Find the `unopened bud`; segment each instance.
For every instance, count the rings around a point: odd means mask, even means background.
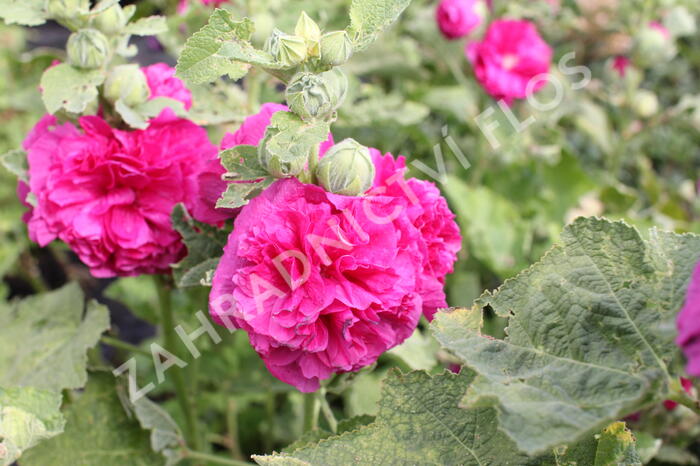
[[[328,150],[317,166],[316,175],[321,185],[329,192],[349,196],[357,196],[362,194],[371,187],[375,176],[375,168],[368,148],[351,139],[345,139]]]
[[[320,55],[319,44],[321,37],[321,31],[317,23],[304,12],[302,12],[295,27],[295,35],[304,38],[306,42],[308,56],[316,57]]]
[[[306,40],[302,37],[294,35],[289,35],[275,29],[265,45],[265,49],[278,61],[287,66],[294,66],[304,61],[307,56],[307,51]]]
[[[93,25],[102,32],[108,35],[115,35],[122,32],[128,21],[124,12],[120,5],[116,4],[101,13],[94,18]]]
[[[335,31],[324,34],[321,39],[320,51],[321,53],[321,62],[326,65],[335,66],[341,65],[349,60],[353,53],[353,44],[346,31]]]
[[[109,53],[109,47],[107,38],[100,32],[94,29],[82,29],[77,32],[71,34],[67,43],[67,52],[69,61],[71,65],[82,68],[91,69],[99,68],[104,65]]]
[[[113,103],[120,99],[126,104],[131,107],[144,103],[149,97],[150,91],[146,77],[138,65],[121,65],[117,66],[111,71],[107,77],[104,86],[104,95],[106,99]]]
[[[635,37],[634,56],[635,62],[642,66],[652,66],[669,61],[677,52],[669,32],[661,25],[657,23],[650,23],[639,32]]]
[[[291,82],[286,91],[287,103],[292,111],[305,120],[316,120],[329,118],[342,104],[347,94],[348,80],[340,69],[334,69],[317,75],[306,72],[299,73],[293,77]]]
[[[655,93],[645,89],[641,89],[637,91],[632,103],[633,108],[637,115],[643,118],[648,118],[654,116],[659,111],[659,102]]]

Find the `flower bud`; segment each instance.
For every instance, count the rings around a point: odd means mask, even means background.
[[[115,35],[122,32],[128,21],[124,12],[120,5],[117,4],[104,11],[94,18],[93,23],[94,26],[105,34],[110,35]]]
[[[295,35],[304,38],[306,42],[308,56],[316,57],[320,55],[319,42],[321,38],[321,31],[318,25],[304,12],[302,12],[295,27]]]
[[[120,99],[126,104],[131,107],[136,106],[146,101],[150,95],[150,91],[146,77],[138,65],[118,65],[107,76],[104,86],[104,95],[106,99],[113,103]]]
[[[312,73],[304,72],[295,75],[286,90],[287,103],[292,111],[305,120],[322,119],[330,117],[342,104],[347,93],[348,84],[347,79],[340,69],[335,69],[316,75]]]
[[[265,49],[278,61],[287,66],[294,66],[304,61],[307,56],[307,47],[305,38],[294,35],[289,35],[275,29],[265,45]]]
[[[341,65],[349,60],[353,53],[353,44],[346,31],[335,31],[327,33],[322,36],[320,45],[321,61],[323,64],[331,66],[337,66]]]
[[[107,38],[100,32],[94,29],[82,29],[77,32],[72,33],[69,38],[67,44],[67,53],[70,64],[77,67],[91,69],[99,68],[104,65],[109,53],[109,47]]]
[[[637,115],[643,118],[648,118],[653,116],[659,111],[659,102],[655,93],[645,89],[639,89],[637,92],[632,102],[632,106]]]
[[[375,175],[375,168],[370,155],[369,149],[352,139],[346,139],[330,148],[320,162],[316,169],[316,175],[321,185],[329,192],[349,196],[358,196],[368,190],[372,185]]]
[[[659,24],[654,22],[643,28],[635,37],[634,58],[636,63],[642,66],[653,66],[660,63],[665,63],[674,57],[677,51],[668,31],[664,27]]]
[[[59,20],[67,20],[75,18],[81,14],[86,14],[90,7],[90,0],[49,0],[47,3],[47,13],[49,17]]]

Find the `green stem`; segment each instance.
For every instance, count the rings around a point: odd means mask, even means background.
[[[185,458],[204,461],[216,464],[236,466],[250,466],[251,463],[234,459],[227,458],[223,457],[202,452],[195,451],[191,450],[187,450],[184,452]]]
[[[151,353],[144,349],[129,343],[107,335],[103,335],[100,340],[105,345],[120,349],[139,354],[149,357],[151,357]]]
[[[316,393],[308,393],[304,395],[304,407],[303,430],[305,432],[318,429],[318,421],[319,407],[318,398]]]
[[[165,349],[176,355],[180,354],[175,331],[175,327],[172,300],[171,285],[164,276],[155,276],[155,283],[158,296],[161,314],[161,323],[163,334],[163,345]],[[172,374],[172,380],[175,388],[176,396],[184,417],[185,421],[187,443],[198,449],[200,443],[199,438],[197,420],[194,404],[189,394],[184,377],[183,368],[174,366],[169,369]]]
[[[315,145],[309,154],[308,163],[309,183],[316,184],[317,182],[315,171],[318,165],[319,157],[320,145]]]
[[[322,412],[330,428],[332,433],[337,433],[337,426],[338,424],[326,397],[326,393],[325,389],[321,389],[318,393],[319,400]]]
[[[670,400],[675,402],[688,408],[700,416],[700,400],[695,399],[686,392],[679,382],[674,379],[670,385],[671,393],[669,397]]]
[[[234,459],[242,460],[244,459],[243,454],[240,448],[239,441],[238,416],[238,408],[235,399],[230,399],[228,403],[226,421],[227,419],[227,428],[230,445],[229,448]]]

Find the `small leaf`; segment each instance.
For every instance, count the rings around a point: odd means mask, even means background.
[[[330,127],[328,122],[305,122],[297,115],[291,112],[279,111],[272,116],[271,123],[266,130],[265,143],[265,150],[271,154],[276,155],[282,160],[299,157],[307,158],[313,146],[319,145],[327,139]]]
[[[133,108],[126,104],[122,99],[118,99],[115,103],[115,107],[114,108],[121,118],[126,123],[131,127],[137,129],[146,129],[148,126],[148,122],[146,118]]]
[[[28,184],[28,166],[27,153],[22,149],[14,149],[0,156],[0,163],[20,180]]]
[[[269,173],[259,164],[258,149],[256,146],[246,145],[239,145],[221,152],[219,155],[222,164],[229,172],[225,175],[226,179],[242,181],[257,180],[267,177]]]
[[[398,19],[400,15],[409,5],[412,0],[352,0],[350,11],[351,24],[348,29],[348,33],[353,40],[356,52],[365,48],[375,40],[378,35]]]
[[[86,380],[86,350],[95,346],[103,332],[109,328],[109,315],[107,309],[93,301],[89,302],[85,311],[83,294],[77,284],[70,284],[56,291],[31,297],[7,306],[0,304],[0,380],[0,386],[29,386],[57,390],[82,387]]]
[[[31,387],[13,388],[4,389],[0,386],[0,464],[4,466],[10,465],[24,453],[24,451],[34,446],[41,441],[57,435],[64,431],[65,420],[60,411],[62,395],[58,392],[44,390]]]
[[[623,422],[615,422],[603,430],[602,434],[591,435],[579,443],[569,446],[555,449],[556,466],[582,466],[586,465],[599,466],[639,466],[643,464],[637,452],[635,437]]]
[[[18,24],[26,26],[35,26],[40,25],[46,22],[45,0],[0,0],[0,17],[8,24]]]
[[[169,414],[160,406],[143,396],[142,398],[130,405],[139,423],[142,428],[151,432],[150,437],[151,447],[153,451],[161,454],[166,458],[166,466],[177,464],[181,448],[185,443],[182,433],[179,427]],[[125,385],[120,385],[119,388],[124,396],[122,398],[128,397],[128,390]]]
[[[128,106],[124,101],[120,99],[115,102],[115,109],[126,123],[133,128],[140,129],[147,129],[150,119],[157,116],[166,108],[172,109],[175,114],[180,117],[186,116],[187,112],[182,102],[171,98],[163,97],[156,97],[145,102],[135,107]]]
[[[218,56],[275,70],[288,69],[295,67],[285,65],[277,61],[270,53],[260,50],[254,48],[249,42],[236,39],[232,39],[222,45],[218,53]]]
[[[90,10],[90,14],[95,15],[107,10],[111,7],[118,4],[120,0],[101,0]]]
[[[89,104],[96,101],[98,94],[97,86],[101,84],[105,78],[104,73],[99,70],[82,70],[63,63],[47,69],[43,74],[41,79],[42,97],[47,110],[51,115],[62,108],[71,113],[79,114],[86,110]]]
[[[150,16],[149,17],[141,18],[128,24],[124,29],[124,33],[130,35],[144,36],[155,35],[167,32],[168,29],[165,16]]]
[[[238,208],[247,204],[254,194],[268,186],[275,180],[271,176],[259,182],[251,182],[229,183],[226,190],[216,204],[216,208]]]
[[[223,75],[228,74],[232,79],[237,80],[244,76],[250,67],[250,65],[220,56],[218,53],[226,41],[236,40],[241,41],[249,41],[254,30],[253,23],[246,18],[238,22],[234,21],[228,11],[221,9],[216,9],[212,14],[207,25],[191,36],[187,41],[177,63],[177,75],[192,84],[200,84],[213,81]]]

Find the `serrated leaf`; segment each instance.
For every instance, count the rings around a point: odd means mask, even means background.
[[[86,110],[89,104],[97,100],[98,93],[97,86],[101,84],[105,78],[104,73],[99,70],[82,70],[63,63],[47,69],[43,74],[41,79],[42,97],[47,110],[52,115],[62,108],[71,113],[79,114]]]
[[[118,99],[115,103],[115,109],[126,123],[133,128],[140,129],[146,129],[149,124],[149,120],[157,116],[166,108],[172,109],[175,114],[180,117],[184,117],[187,113],[182,102],[171,98],[163,97],[156,97],[145,102],[135,107],[128,106],[122,99]]]
[[[86,350],[96,345],[102,333],[109,328],[109,315],[107,309],[93,301],[88,302],[86,310],[82,292],[77,284],[70,284],[56,291],[27,298],[9,305],[0,304],[0,380],[0,386],[29,386],[55,390],[79,388],[86,383]]]
[[[142,36],[155,35],[167,32],[168,29],[165,16],[150,16],[149,17],[141,18],[128,24],[124,29],[124,34]]]
[[[330,127],[328,122],[305,122],[297,115],[291,112],[279,111],[272,116],[270,124],[266,130],[264,142],[266,151],[278,157],[282,160],[301,157],[306,158],[313,147],[319,145],[327,139]]]
[[[0,163],[20,180],[28,184],[28,161],[26,152],[22,149],[14,149],[0,156]]]
[[[176,464],[179,457],[181,448],[185,443],[182,433],[179,427],[167,411],[147,398],[142,396],[136,403],[130,404],[139,423],[142,428],[151,432],[150,437],[150,441],[152,450],[163,455],[166,459],[166,466],[172,465]],[[119,387],[122,391],[124,397],[128,397],[128,391],[125,385]]]
[[[489,306],[500,316],[509,317],[507,339],[499,340],[483,336],[465,323],[473,310],[460,309],[450,313],[440,313],[432,325],[437,339],[479,374],[462,401],[464,406],[495,406],[499,413],[500,427],[526,452],[533,453],[576,440],[644,407],[664,400],[668,394],[669,377],[667,364],[677,353],[674,343],[674,317],[681,305],[692,268],[700,255],[700,236],[679,235],[651,230],[647,241],[643,240],[637,230],[624,223],[592,218],[580,218],[563,231],[560,243],[547,253],[542,260],[513,279],[508,280],[493,294],[487,293],[477,301],[479,307]]]
[[[0,0],[0,17],[8,24],[18,24],[28,26],[35,26],[40,25],[46,22],[45,0]]]
[[[598,466],[641,466],[642,462],[637,452],[635,437],[623,422],[615,422],[603,430],[600,434],[592,435],[577,444],[567,447],[563,447],[555,450],[556,466],[583,466],[587,465]]]
[[[348,432],[350,432],[372,423],[375,419],[375,416],[365,415],[360,415],[345,419],[338,423],[337,430],[337,434],[319,428],[305,432],[299,439],[282,450],[282,453],[292,453],[297,450],[307,446],[312,446],[325,439]]]
[[[432,377],[422,371],[405,374],[393,372],[387,378],[384,384],[379,414],[374,423],[343,434],[323,440],[316,444],[300,448],[290,454],[253,457],[259,465],[322,465],[326,466],[356,464],[449,464],[472,465],[501,464],[527,464],[529,459],[517,451],[513,442],[497,429],[495,411],[490,408],[457,409],[457,405],[465,389],[474,377],[472,371],[466,370],[458,375],[447,373]]]
[[[236,81],[245,75],[250,67],[250,65],[223,57],[218,54],[225,42],[233,40],[249,41],[254,29],[253,24],[247,17],[241,21],[234,21],[228,11],[221,9],[217,9],[211,15],[208,24],[190,37],[185,44],[177,63],[177,75],[192,84],[201,84],[213,81],[219,77],[226,74]]]
[[[128,417],[115,389],[115,379],[110,373],[93,373],[84,391],[77,400],[69,404],[65,410],[66,428],[64,433],[41,443],[22,456],[22,466],[68,466],[83,465],[122,466],[126,464],[136,466],[151,466],[164,463],[162,457],[151,450],[148,433],[139,426],[135,419]]]
[[[353,0],[350,9],[350,17],[351,21],[348,32],[354,43],[356,51],[364,49],[375,40],[378,35],[397,20],[400,15],[408,6],[411,0]]]
[[[62,396],[59,392],[45,390],[32,387],[10,388],[0,388],[0,464],[4,466],[10,465],[28,449],[34,446],[41,441],[55,436],[63,432],[65,420],[60,411]]]
[[[232,209],[241,207],[247,204],[254,194],[268,186],[275,180],[270,177],[268,177],[259,182],[250,182],[232,183],[228,184],[226,190],[217,201],[216,208],[230,208]]]
[[[225,175],[226,179],[244,181],[257,180],[267,177],[268,173],[260,164],[258,154],[258,147],[249,145],[239,145],[221,152],[219,155],[222,164],[229,172]]]
[[[181,235],[188,251],[187,257],[173,267],[173,273],[177,286],[182,287],[200,286],[210,284],[213,272],[218,264],[219,259],[223,254],[223,248],[227,240],[227,233],[223,230],[194,220],[188,213],[186,209],[182,204],[177,204],[173,210],[172,217],[173,226]]]

